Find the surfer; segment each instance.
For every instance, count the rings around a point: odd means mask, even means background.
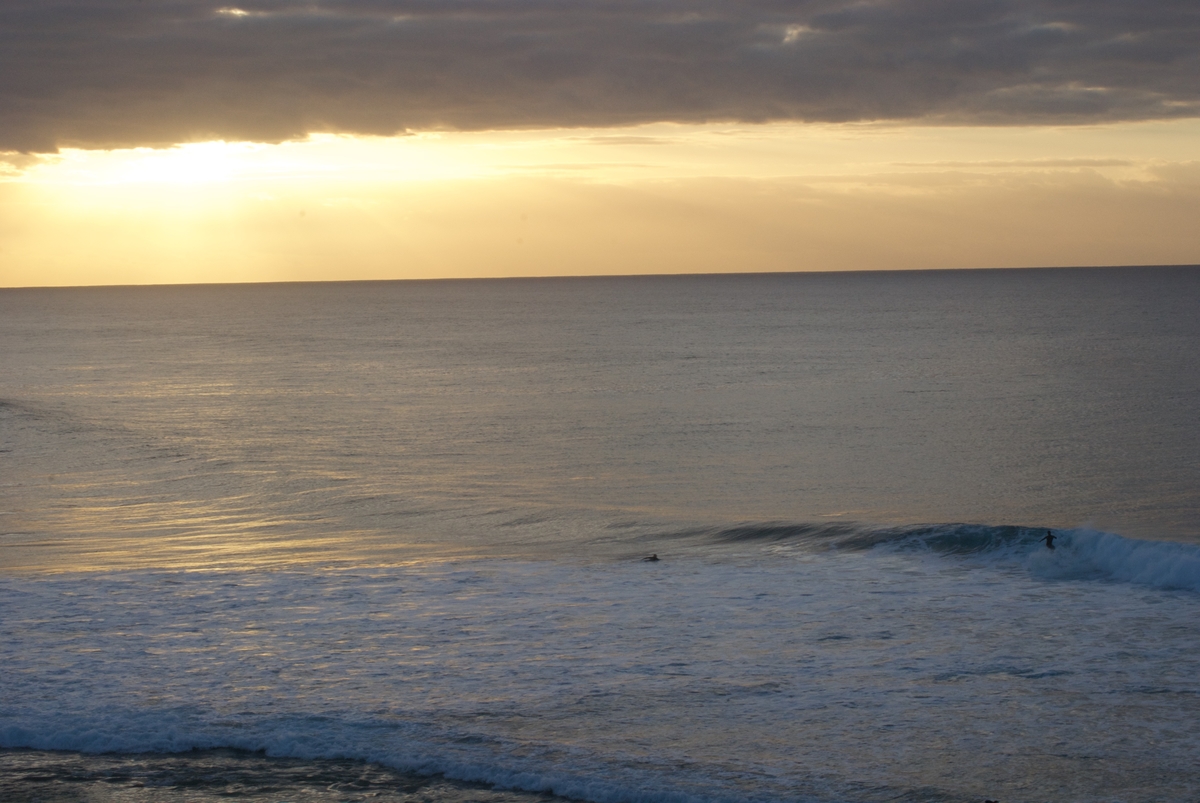
[[[643,562],[656,562],[660,560],[656,553],[642,559]]]
[[[1039,540],[1039,542],[1045,542],[1048,549],[1051,550],[1055,550],[1054,543],[1053,543],[1056,538],[1052,531],[1048,530],[1046,536]]]

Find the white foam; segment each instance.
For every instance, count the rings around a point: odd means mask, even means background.
[[[104,752],[233,747],[281,756],[360,758],[410,770],[605,803],[780,800],[876,800],[931,788],[944,796],[1052,799],[1065,783],[1086,799],[1110,794],[1129,801],[1184,799],[1200,787],[1192,762],[1194,724],[1200,717],[1200,658],[1195,649],[1200,595],[1154,592],[1133,583],[1053,582],[987,556],[877,550],[780,555],[755,548],[733,556],[591,565],[514,561],[465,561],[363,571],[136,573],[0,579],[1,641],[0,746]],[[1054,557],[1116,553],[1110,539],[1071,536]]]
[[[1115,534],[1085,529],[1064,532],[1053,551],[1038,547],[1029,557],[1029,565],[1034,574],[1042,577],[1068,579],[1101,579],[1131,583],[1163,589],[1179,589],[1200,592],[1200,547],[1186,544],[1129,539]]]

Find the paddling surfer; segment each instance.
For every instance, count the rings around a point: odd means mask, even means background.
[[[1056,540],[1056,536],[1049,530],[1047,530],[1047,534],[1043,538],[1038,541],[1041,542],[1045,542],[1048,549],[1053,550],[1055,549],[1054,544],[1054,540]]]

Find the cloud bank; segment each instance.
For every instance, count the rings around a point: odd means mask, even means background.
[[[1200,5],[1193,0],[869,0],[416,0],[6,0],[0,7],[0,150],[47,152],[60,146],[123,147],[208,139],[280,141],[319,131],[390,135],[404,130],[608,126],[649,122],[914,120],[988,125],[1086,123],[1200,116]]]

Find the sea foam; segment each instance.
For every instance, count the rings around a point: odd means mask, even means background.
[[[1169,548],[1081,531],[1066,531],[1053,553],[1036,542],[1038,530],[983,530],[947,525],[882,540],[873,547],[788,548],[787,540],[661,554],[659,563],[467,559],[355,570],[143,572],[0,578],[3,618],[0,746],[103,752],[172,752],[227,747],[297,758],[356,758],[406,770],[605,803],[782,800],[881,800],[915,794],[906,777],[944,797],[1026,799],[1012,778],[1038,778],[1042,793],[1072,783],[1083,800],[1116,790],[1125,801],[1184,800],[1200,781],[1187,771],[1200,696],[1200,660],[1195,651],[1200,594],[1152,589],[1177,586]],[[943,775],[944,767],[970,764],[970,776]],[[1164,731],[1185,735],[1164,743]]]
[[[1059,579],[1094,579],[1130,583],[1164,589],[1178,589],[1200,592],[1200,547],[1186,544],[1130,539],[1115,534],[1086,529],[1063,531],[1053,550],[1036,549],[1029,555],[1028,564],[1034,574],[1041,577]]]

